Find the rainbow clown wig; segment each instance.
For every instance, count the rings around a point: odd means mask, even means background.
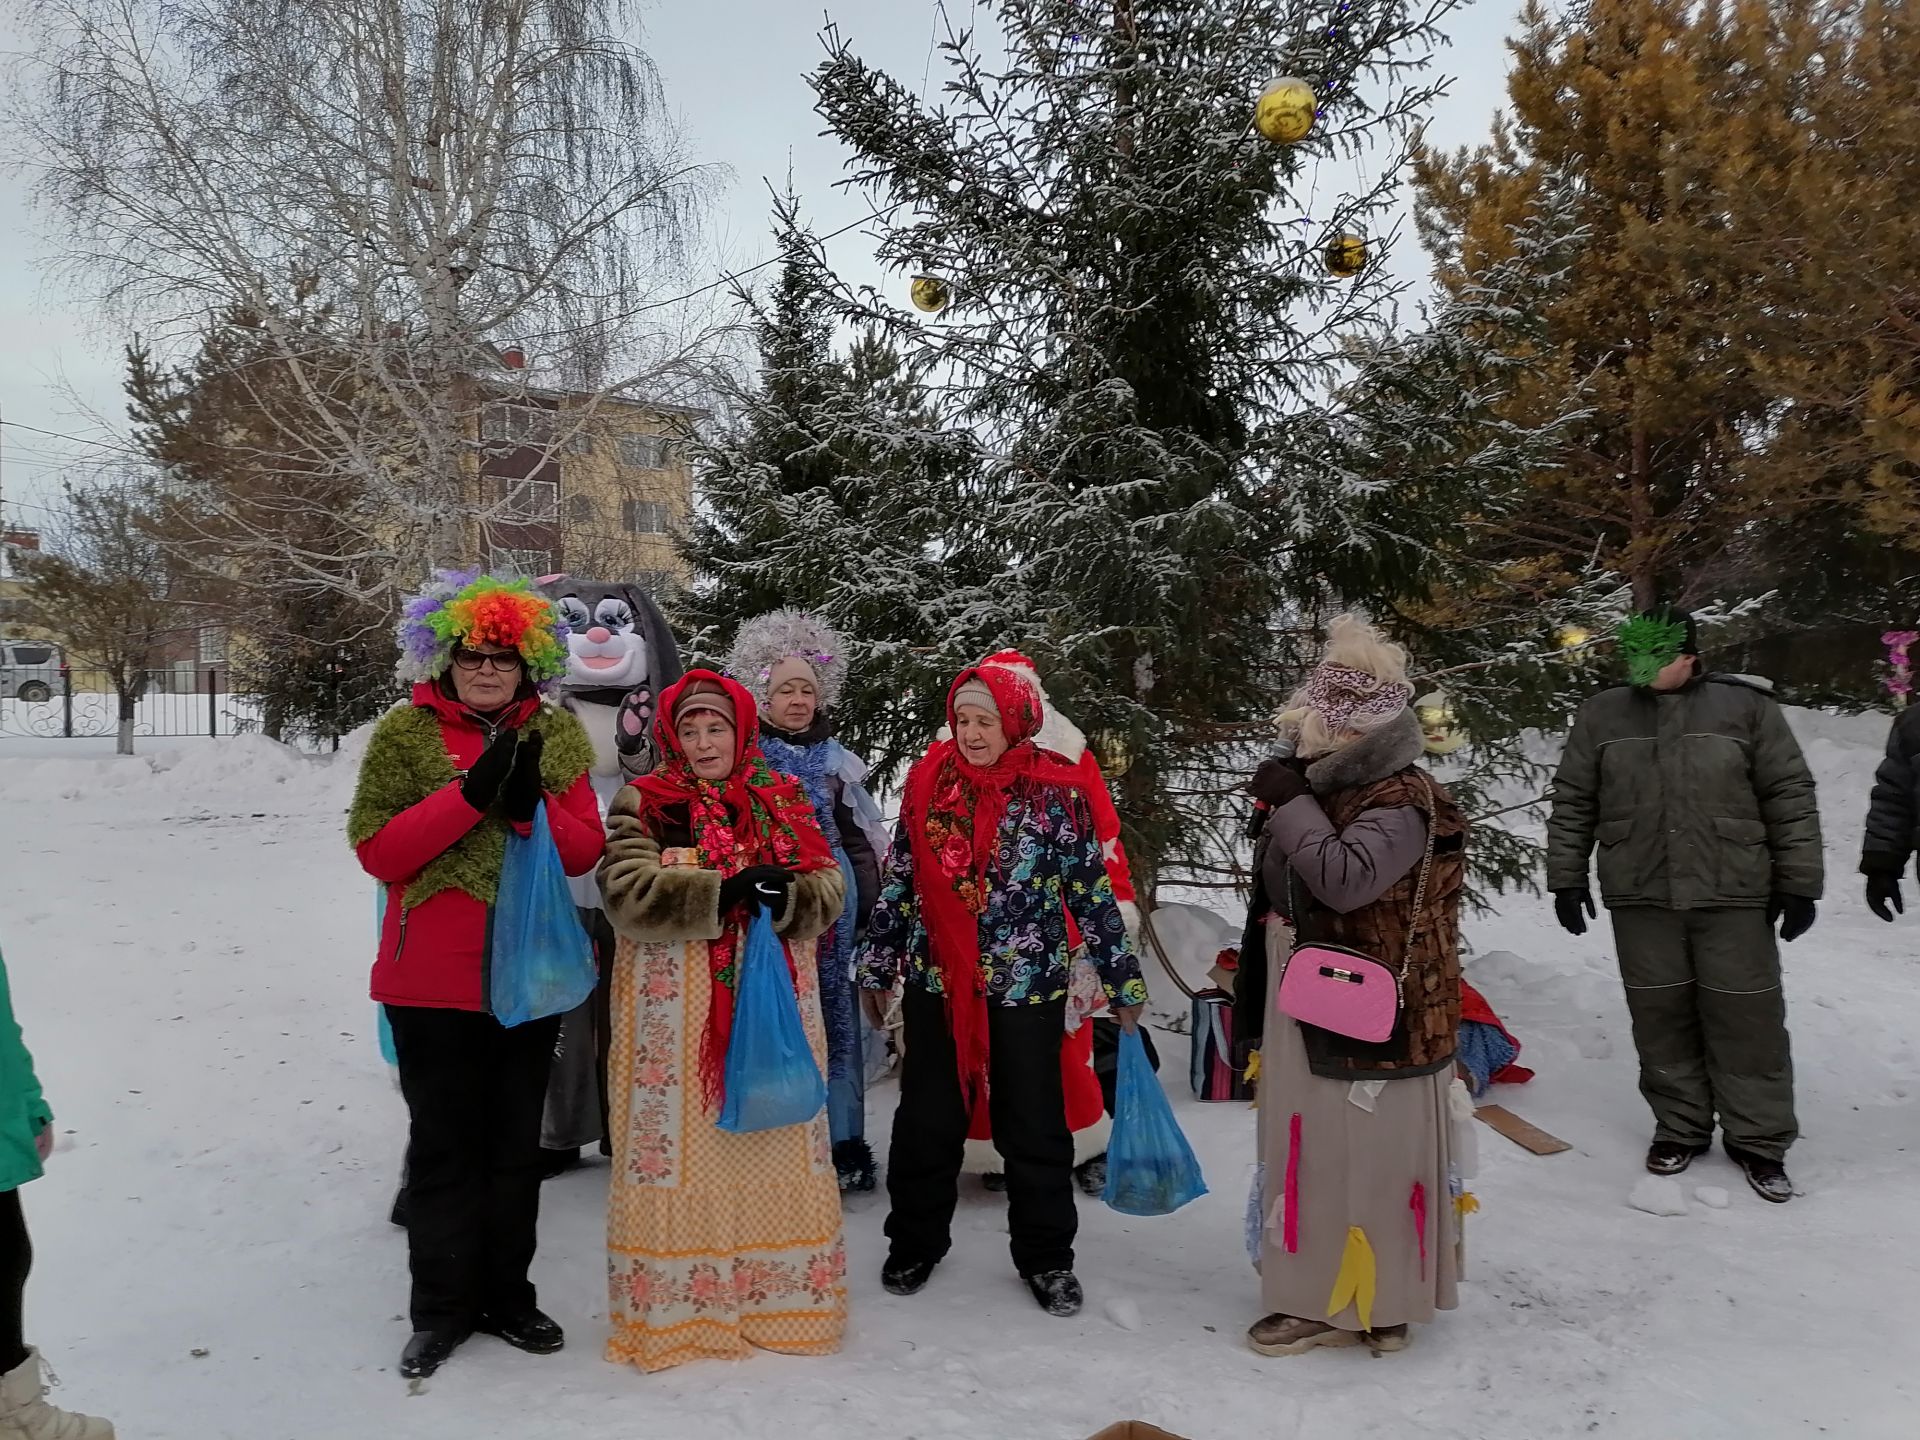
[[[455,645],[486,643],[516,649],[525,663],[527,675],[543,692],[567,670],[566,629],[553,602],[535,592],[527,578],[500,579],[474,571],[439,570],[422,592],[406,601],[396,631],[400,654],[396,669],[403,683],[434,681],[447,672]]]

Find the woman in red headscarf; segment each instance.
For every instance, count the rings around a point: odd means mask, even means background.
[[[1132,1029],[1146,1000],[1145,984],[1103,861],[1090,806],[1075,767],[1033,743],[1044,716],[1035,688],[1004,666],[964,670],[948,693],[949,738],[936,741],[911,771],[883,886],[857,965],[869,1018],[884,1016],[890,991],[904,977],[905,1058],[888,1171],[890,1253],[881,1278],[889,1292],[908,1295],[922,1288],[947,1251],[970,1109],[983,1096],[1006,1168],[1013,1261],[1037,1300],[1051,1314],[1072,1315],[1083,1303],[1072,1252],[1077,1223],[1071,1176],[1073,1153],[1062,1090],[1061,1051],[1070,968],[1067,921],[1071,914],[1117,1018]]]
[[[1112,1024],[1092,1017],[1107,1006],[1070,911],[1067,920],[1069,950],[1075,957],[1066,1010],[1067,1033],[1062,1045],[1062,1081],[1067,1123],[1073,1140],[1076,1183],[1090,1195],[1100,1195],[1105,1184],[1110,1105],[1096,1061],[1098,1026]],[[1107,873],[1130,936],[1139,944],[1140,918],[1128,860],[1122,841],[1120,820],[1098,762],[1083,733],[1055,705],[1042,685],[1034,662],[1018,650],[1003,650],[985,658],[980,665],[1007,670],[1036,691],[1043,717],[1032,743],[1072,765],[1080,792],[1086,797]],[[1005,1189],[1004,1163],[993,1142],[989,1107],[983,1103],[974,1106],[962,1170],[983,1175],[990,1190]],[[1114,1072],[1112,1033],[1106,1046],[1105,1087],[1111,1091]]]
[[[824,1111],[807,1124],[743,1135],[718,1130],[737,963],[749,921],[766,909],[784,945],[809,1040],[824,1074],[826,1059],[813,942],[836,921],[844,899],[844,880],[799,784],[773,770],[759,749],[756,705],[743,685],[697,669],[663,693],[654,725],[661,765],[620,791],[609,810],[609,845],[599,874],[606,912],[619,936],[612,981],[613,1038],[609,1086],[615,1166],[609,1197],[610,1359],[654,1371],[700,1357],[739,1358],[755,1347],[797,1355],[836,1351],[846,1316],[841,1212]]]

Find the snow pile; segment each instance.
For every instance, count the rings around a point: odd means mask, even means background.
[[[1678,1181],[1672,1178],[1648,1174],[1642,1177],[1629,1192],[1627,1203],[1634,1209],[1654,1216],[1673,1217],[1687,1215],[1689,1208],[1686,1193]]]
[[[1004,1200],[965,1182],[952,1255],[922,1295],[897,1299],[880,1290],[885,1195],[849,1203],[852,1321],[842,1356],[696,1365],[648,1378],[603,1363],[605,1166],[591,1165],[546,1187],[537,1282],[571,1339],[562,1355],[534,1359],[478,1339],[415,1398],[391,1371],[407,1330],[404,1239],[385,1222],[404,1142],[404,1112],[379,1057],[366,990],[374,901],[341,836],[357,741],[335,761],[248,739],[182,742],[128,762],[57,749],[0,753],[0,789],[14,804],[0,834],[0,926],[17,1007],[62,1132],[49,1176],[26,1192],[37,1254],[28,1329],[65,1376],[61,1399],[149,1440],[346,1440],[372,1434],[460,1440],[524,1433],[562,1440],[633,1434],[711,1440],[1009,1437],[1078,1440],[1127,1415],[1200,1440],[1317,1434],[1511,1440],[1904,1438],[1913,1435],[1913,1347],[1899,1340],[1898,1299],[1920,1287],[1911,1216],[1920,1129],[1920,915],[1887,927],[1864,911],[1852,873],[1866,793],[1886,719],[1793,715],[1821,785],[1833,882],[1817,928],[1785,953],[1804,1139],[1789,1160],[1803,1195],[1784,1207],[1760,1202],[1718,1150],[1695,1161],[1679,1213],[1656,1224],[1619,1200],[1638,1180],[1650,1131],[1605,921],[1579,940],[1561,934],[1540,897],[1507,897],[1501,913],[1472,922],[1473,979],[1522,1039],[1537,1081],[1492,1096],[1575,1147],[1542,1159],[1484,1132],[1460,1311],[1421,1331],[1407,1355],[1373,1360],[1362,1349],[1267,1361],[1240,1339],[1262,1308],[1242,1240],[1253,1118],[1248,1106],[1191,1100],[1182,1038],[1161,1034],[1162,1076],[1214,1191],[1172,1217],[1136,1221],[1084,1199],[1078,1263],[1090,1304],[1070,1322],[1041,1315],[1007,1264]],[[1196,919],[1193,951],[1240,923],[1224,902],[1217,925]],[[872,1093],[869,1134],[884,1141],[894,1090]],[[1156,1010],[1185,1012],[1152,960]]]

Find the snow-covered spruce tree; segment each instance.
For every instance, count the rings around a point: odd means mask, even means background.
[[[1432,92],[1421,78],[1448,3],[1359,0],[1334,5],[1293,0],[988,0],[996,48],[949,29],[944,99],[936,105],[866,63],[836,30],[814,81],[820,114],[851,153],[849,178],[880,210],[879,259],[901,271],[934,274],[951,286],[952,304],[935,324],[878,294],[841,292],[842,318],[878,326],[938,359],[954,419],[977,435],[988,464],[979,505],[965,518],[1002,567],[982,593],[993,638],[1034,654],[1055,694],[1104,751],[1136,868],[1148,886],[1191,878],[1218,854],[1205,829],[1226,782],[1221,745],[1246,738],[1287,684],[1288,637],[1275,615],[1397,588],[1395,558],[1417,547],[1374,543],[1394,508],[1344,482],[1327,467],[1322,399],[1354,337],[1381,325],[1392,286],[1376,262],[1348,280],[1330,277],[1319,257],[1337,234],[1371,232],[1376,255],[1399,156]],[[1311,81],[1320,115],[1303,144],[1269,145],[1248,124],[1262,89],[1287,72]],[[1360,155],[1380,182],[1308,203],[1319,163],[1350,164]]]
[[[989,568],[966,516],[974,468],[971,437],[942,427],[924,376],[925,361],[907,357],[886,336],[858,333],[842,355],[835,353],[825,263],[789,197],[775,211],[782,261],[769,294],[742,298],[753,312],[758,364],[755,379],[726,398],[730,418],[719,433],[693,446],[699,491],[696,516],[677,541],[696,578],[673,607],[695,654],[710,660],[724,654],[740,622],[780,605],[811,609],[844,631],[853,646],[848,686],[839,707],[842,739],[885,774],[918,753],[942,721],[945,678],[995,638],[975,592]]]
[[[1545,343],[1546,316],[1586,238],[1572,187],[1550,173],[1513,221],[1510,254],[1482,264],[1439,297],[1423,329],[1365,345],[1329,411],[1327,462],[1356,490],[1385,498],[1410,521],[1398,528],[1405,553],[1387,557],[1388,575],[1369,608],[1414,653],[1417,694],[1442,696],[1443,723],[1469,743],[1436,766],[1478,825],[1472,850],[1476,893],[1534,883],[1538,847],[1497,819],[1524,821],[1544,787],[1547,769],[1526,743],[1531,732],[1558,730],[1606,673],[1601,647],[1629,605],[1624,580],[1594,567],[1573,571],[1514,548],[1508,539],[1512,518],[1533,496],[1532,484],[1559,464],[1570,434],[1585,422],[1584,395],[1540,385],[1537,359]],[[1441,264],[1458,264],[1457,253],[1441,253]]]

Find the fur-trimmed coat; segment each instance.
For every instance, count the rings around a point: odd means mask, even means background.
[[[1373,1046],[1309,1026],[1301,1026],[1314,1074],[1339,1079],[1390,1078],[1435,1073],[1451,1063],[1456,1049],[1460,1016],[1459,915],[1465,872],[1465,817],[1446,790],[1416,765],[1424,745],[1419,727],[1409,712],[1381,729],[1313,762],[1306,771],[1311,793],[1280,807],[1268,821],[1261,858],[1265,888],[1277,912],[1290,919],[1300,941],[1338,944],[1367,954],[1395,969],[1407,961],[1400,1022],[1389,1040]],[[1430,823],[1433,831],[1433,859],[1418,914],[1415,904]],[[1251,992],[1264,996],[1264,982]]]
[[[486,1012],[488,939],[509,824],[498,810],[478,811],[465,800],[460,782],[500,728],[543,733],[542,773],[549,827],[567,873],[586,874],[600,858],[604,837],[590,780],[591,746],[576,719],[529,696],[489,723],[445,694],[435,684],[416,684],[411,702],[391,710],[377,722],[362,763],[348,821],[348,837],[364,870],[388,888],[380,944],[372,975],[372,998],[381,1003]]]
[[[639,792],[630,787],[620,790],[608,812],[606,852],[598,873],[604,909],[615,931],[637,942],[664,943],[718,939],[726,923],[720,910],[721,871],[691,865],[667,863],[666,851],[691,848],[692,834],[685,820],[667,812],[664,825],[652,830],[638,815]],[[838,866],[798,874],[774,920],[775,932],[786,938],[805,941],[819,936],[835,922],[845,901],[845,881]]]

